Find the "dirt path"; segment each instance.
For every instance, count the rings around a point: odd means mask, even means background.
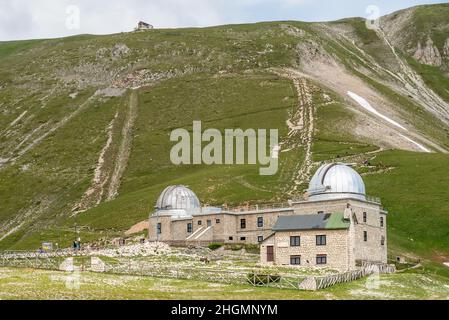
[[[131,150],[132,142],[133,138],[132,134],[134,125],[137,117],[138,100],[136,91],[132,91],[130,97],[129,102],[126,107],[122,112],[126,112],[125,118],[123,122],[118,122],[119,110],[113,119],[106,129],[107,135],[107,140],[99,156],[91,185],[77,204],[75,204],[72,210],[74,215],[84,212],[98,205],[104,200],[109,201],[115,199],[118,194],[118,192],[123,174],[127,166]],[[122,126],[118,151],[114,151],[114,133],[121,129],[116,126]],[[105,161],[110,158],[112,161]]]
[[[280,76],[291,80],[297,93],[298,99],[298,104],[292,116],[287,122],[290,130],[287,141],[293,141],[293,147],[301,146],[304,148],[305,154],[304,160],[298,167],[293,178],[293,186],[288,193],[291,194],[297,193],[299,187],[310,179],[312,166],[313,166],[312,153],[314,129],[314,109],[311,92],[306,79],[300,76],[292,70],[286,69],[274,70],[275,73]]]
[[[107,140],[105,145],[101,151],[94,174],[94,178],[90,187],[85,193],[80,201],[73,208],[74,215],[84,212],[100,204],[103,198],[105,191],[105,187],[110,179],[111,173],[111,169],[106,167],[106,158],[111,151],[113,142],[113,137],[114,129],[118,116],[118,111],[114,118],[111,122],[106,129],[107,135]]]
[[[117,156],[114,170],[112,174],[106,198],[107,201],[114,200],[117,196],[123,174],[127,166],[129,158],[131,151],[133,136],[133,130],[135,122],[137,118],[138,108],[138,98],[137,91],[133,90],[131,94],[126,117],[124,125],[122,131],[122,139]]]

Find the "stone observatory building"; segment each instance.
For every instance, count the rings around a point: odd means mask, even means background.
[[[176,245],[206,245],[213,242],[226,243],[259,244],[261,248],[261,263],[270,265],[306,267],[325,267],[342,271],[354,269],[358,264],[367,263],[387,264],[387,212],[382,207],[380,199],[367,196],[363,179],[356,171],[349,166],[341,163],[334,163],[321,166],[310,181],[309,188],[303,197],[290,200],[288,205],[263,207],[259,206],[234,209],[210,207],[202,207],[198,198],[193,191],[184,186],[171,186],[163,191],[156,204],[156,211],[150,216],[149,241],[161,241]]]

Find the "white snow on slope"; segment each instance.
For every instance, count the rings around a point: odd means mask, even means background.
[[[383,119],[397,127],[406,131],[408,131],[407,129],[395,121],[380,113],[374,108],[371,106],[369,102],[362,97],[350,91],[348,91],[348,95],[353,99],[360,105],[365,109],[370,112]],[[399,134],[402,138],[408,141],[416,146],[423,151],[427,153],[431,153],[432,151],[420,144],[404,135],[400,134]]]
[[[381,118],[397,127],[398,127],[406,131],[408,131],[408,130],[397,122],[380,113],[374,108],[371,106],[369,102],[362,97],[350,91],[348,91],[348,95],[353,99],[361,106],[368,111],[376,115]]]
[[[405,139],[418,147],[423,151],[429,153],[431,153],[431,149],[430,151],[428,148],[426,148],[422,145],[405,136],[401,134],[398,134]]]

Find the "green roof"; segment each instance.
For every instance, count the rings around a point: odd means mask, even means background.
[[[342,213],[335,213],[331,215],[326,224],[325,229],[346,229],[350,227],[350,221],[344,219],[344,214]]]
[[[340,213],[326,214],[322,213],[320,214],[301,215],[287,216],[283,216],[279,217],[277,222],[275,226],[273,227],[273,231],[286,231],[309,230],[331,230],[348,229],[350,226],[350,221],[344,219],[344,214]]]

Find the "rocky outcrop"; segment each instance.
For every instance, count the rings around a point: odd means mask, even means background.
[[[446,59],[449,59],[449,37],[446,41],[445,46],[444,44],[443,54]]]
[[[442,58],[440,53],[438,49],[434,44],[432,40],[432,39],[429,38],[426,42],[425,47],[422,46],[421,42],[418,43],[418,47],[414,55],[414,58],[418,61],[423,64],[435,66],[441,66],[442,62]]]

